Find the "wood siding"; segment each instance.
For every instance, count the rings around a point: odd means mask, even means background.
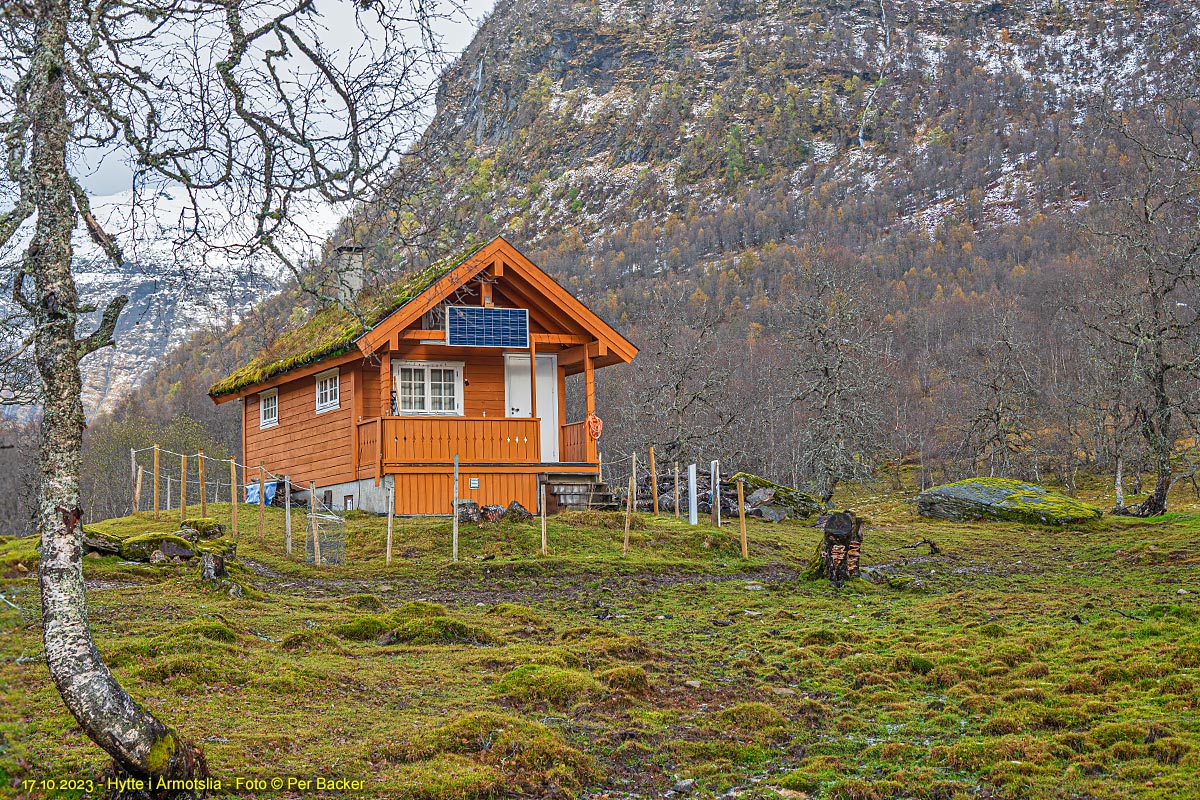
[[[499,473],[460,471],[460,498],[476,501],[480,505],[506,505],[515,499],[532,512],[537,508],[537,475],[533,473]],[[396,513],[408,515],[450,515],[453,495],[453,477],[451,473],[408,473],[395,475],[396,487]],[[469,488],[472,477],[479,480],[479,488],[473,490]]]
[[[352,418],[354,403],[355,380],[350,374],[357,366],[347,364],[340,369],[338,409],[316,414],[315,376],[310,376],[282,384],[278,388],[278,425],[264,429],[259,428],[259,394],[249,395],[244,405],[245,463],[253,468],[262,463],[272,473],[289,475],[293,481],[303,484],[312,481],[321,486],[352,480],[354,471]]]
[[[361,413],[364,418],[368,418],[381,416],[380,368],[377,364],[373,364],[368,361],[360,364],[359,368],[362,375],[361,390],[362,400]]]

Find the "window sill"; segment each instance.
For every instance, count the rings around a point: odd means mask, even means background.
[[[448,412],[438,411],[424,411],[400,410],[400,412],[393,416],[404,417],[459,417],[466,416],[460,411],[452,411]]]
[[[272,428],[278,427],[278,420],[268,423],[260,423],[260,430],[264,430]]]
[[[316,414],[320,414],[325,413],[331,411],[335,411],[340,409],[340,404],[336,405],[321,407],[317,407],[315,411]]]

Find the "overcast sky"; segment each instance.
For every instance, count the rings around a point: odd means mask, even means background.
[[[481,20],[495,6],[495,0],[455,0],[462,6],[462,12],[454,14],[452,19],[440,21],[435,27],[442,36],[446,59],[451,62],[468,46]],[[89,166],[81,171],[81,181],[90,193],[101,196],[117,194],[130,189],[131,171],[120,156],[96,154],[84,160]],[[331,48],[337,48],[340,41],[348,43],[361,34],[348,18],[342,26],[335,20],[329,20],[329,32],[324,43]]]

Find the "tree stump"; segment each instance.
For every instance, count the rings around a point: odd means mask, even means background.
[[[209,552],[203,552],[201,559],[201,580],[216,583],[221,579],[226,577],[225,561],[223,557]]]
[[[842,586],[847,579],[861,577],[860,558],[862,538],[861,528],[866,520],[849,511],[840,511],[830,514],[824,526],[824,536],[820,552],[821,572],[836,587]]]

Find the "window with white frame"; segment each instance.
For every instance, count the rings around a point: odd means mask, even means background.
[[[260,427],[264,429],[278,425],[278,390],[271,390],[259,394]]]
[[[463,381],[463,364],[451,362],[405,362],[393,362],[397,410],[400,415],[462,415]]]
[[[316,414],[339,408],[340,402],[339,379],[339,369],[334,369],[316,375]]]

